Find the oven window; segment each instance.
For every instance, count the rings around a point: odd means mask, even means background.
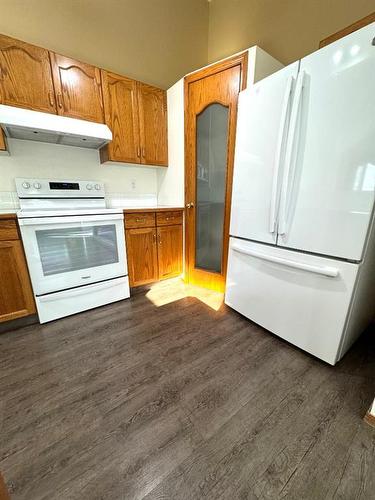
[[[116,233],[116,226],[108,224],[99,226],[90,226],[43,230],[38,230],[35,232],[44,275],[46,276],[84,269],[116,263],[119,261],[118,256]]]

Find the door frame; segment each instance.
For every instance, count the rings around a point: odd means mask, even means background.
[[[185,175],[185,208],[189,202],[188,184],[187,180],[191,175],[195,175],[196,157],[192,163],[188,149],[188,119],[187,121],[189,102],[189,85],[194,82],[216,74],[236,66],[240,66],[240,91],[245,90],[247,83],[248,59],[248,51],[245,51],[191,73],[184,78],[184,153],[185,167],[184,171]],[[198,282],[194,280],[193,284],[206,287],[218,291],[223,292],[225,288],[229,242],[229,230],[231,206],[235,143],[237,115],[237,105],[233,110],[233,115],[234,127],[229,131],[227,147],[227,165],[226,178],[225,207],[223,229],[222,270],[221,274],[207,271],[207,275],[212,275]],[[185,240],[184,271],[185,281],[188,283],[192,282],[189,272],[189,248],[191,243],[189,239],[188,208],[187,207],[185,222]]]

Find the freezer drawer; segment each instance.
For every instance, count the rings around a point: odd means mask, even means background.
[[[300,253],[238,239],[230,238],[230,244],[225,303],[248,318],[291,343],[321,359],[331,364],[336,363],[350,305],[359,265]]]

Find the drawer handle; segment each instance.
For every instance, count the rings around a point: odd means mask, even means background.
[[[174,220],[174,217],[166,217],[165,219],[166,221],[173,220]]]
[[[144,218],[136,218],[136,222],[146,222],[146,219]]]

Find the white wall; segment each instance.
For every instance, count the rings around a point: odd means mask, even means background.
[[[134,204],[134,200],[139,199],[140,204],[149,204],[151,199],[156,203],[157,195],[157,167],[144,167],[122,164],[101,165],[98,151],[88,149],[29,141],[10,139],[8,142],[11,156],[0,156],[0,209],[8,208],[10,193],[15,192],[14,177],[30,177],[85,180],[90,179],[104,182],[106,191],[112,199],[120,197],[128,199],[130,205]]]
[[[168,168],[163,170],[159,169],[157,173],[158,179],[158,204],[172,206],[184,206],[184,79],[181,79],[167,91],[168,127]]]

